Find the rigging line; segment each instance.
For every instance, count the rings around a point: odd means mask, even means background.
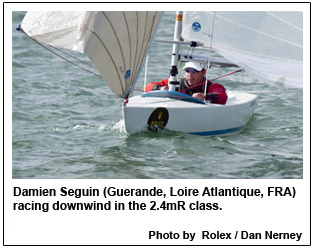
[[[76,64],[64,57],[57,53],[51,49],[42,44],[42,43],[31,37],[25,32],[24,33],[24,29],[23,31],[21,27],[20,30],[23,34],[24,34],[29,38],[45,49],[49,51],[62,59],[73,65],[77,67],[98,77],[102,78],[102,76],[91,71],[80,66]],[[52,46],[51,46],[51,47],[55,48]]]
[[[134,79],[132,84],[135,84],[141,71],[143,66],[144,62],[146,63],[146,70],[145,74],[147,71],[147,65],[149,56],[149,52],[152,42],[150,41],[152,41],[154,37],[156,32],[154,31],[157,29],[159,22],[159,18],[157,22],[157,11],[155,11],[153,15],[153,17],[150,25],[145,28],[149,28],[148,33],[148,39],[145,39],[146,41],[144,45],[144,51],[143,56],[144,56],[141,63],[138,68],[136,77]],[[146,84],[146,79],[144,83]],[[147,78],[147,73],[146,76]],[[161,19],[161,16],[160,17]],[[145,86],[144,87],[145,89]]]
[[[227,76],[237,73],[243,71],[243,69],[238,69],[240,70],[237,70],[233,72],[231,72],[229,73],[218,77],[210,80],[210,81],[214,81]]]
[[[134,90],[142,92],[146,92],[144,90],[137,88],[133,88]]]
[[[227,76],[243,71],[243,69],[239,69],[239,70],[234,71],[218,77],[210,80],[207,80],[211,82]],[[203,82],[199,84],[189,87],[181,91],[181,93],[186,92],[188,90],[199,86],[202,85],[206,84],[206,79],[205,82]]]
[[[144,88],[142,89],[145,89],[147,81],[147,77],[148,65],[148,61],[149,55],[147,55],[146,58],[145,64],[145,68],[144,83]]]
[[[71,55],[68,53],[67,53],[64,51],[54,46],[48,44],[49,46],[58,51],[78,61],[92,68],[97,69],[96,67],[88,63],[81,60],[76,57]]]
[[[144,38],[146,41],[144,47],[143,57],[144,56],[148,56],[146,55],[149,50],[151,45],[151,41],[153,40],[155,30],[157,27],[157,23],[156,18],[157,12],[155,11],[153,15],[153,17],[151,21],[151,25],[150,25],[144,28],[146,29],[149,28],[147,35],[147,37],[149,38],[145,39],[145,35],[144,33]]]
[[[180,92],[181,85],[182,71],[182,62],[180,58],[179,60],[179,68],[178,72],[179,72],[178,78],[180,82],[179,89]],[[180,51],[179,54],[180,56],[182,53],[182,46],[179,46]]]
[[[211,57],[211,52],[213,39],[214,33],[214,26],[215,22],[216,12],[214,12],[212,25],[211,36],[210,43],[210,47],[208,59],[208,63],[206,73],[206,77],[204,91],[204,96],[208,95],[207,94],[207,90],[208,78],[208,72],[210,67]]]

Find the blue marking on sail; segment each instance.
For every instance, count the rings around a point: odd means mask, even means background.
[[[124,77],[126,80],[131,76],[131,70],[127,70]]]
[[[199,22],[195,22],[192,24],[192,28],[195,32],[199,32],[201,29],[201,24]]]

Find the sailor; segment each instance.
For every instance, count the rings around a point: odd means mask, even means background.
[[[182,79],[180,83],[180,92],[184,93],[203,100],[213,103],[221,104],[225,104],[227,100],[227,96],[225,88],[221,84],[215,83],[210,82],[212,81],[207,80],[207,88],[206,93],[207,91],[206,97],[204,94],[206,78],[205,79],[206,69],[206,65],[202,63],[187,62],[184,67],[185,74],[185,78]],[[145,86],[145,91],[160,90],[168,90],[168,77],[167,79],[163,79],[159,82],[152,82]]]

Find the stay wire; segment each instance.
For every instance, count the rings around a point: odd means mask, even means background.
[[[98,69],[96,67],[84,61],[83,61],[76,57],[68,53],[67,53],[64,51],[58,48],[51,45],[49,45],[49,46],[58,51],[78,61],[94,69]]]
[[[237,73],[243,71],[243,69],[239,69],[239,70],[234,71],[218,77],[210,80],[207,80],[207,77],[205,81],[205,82],[189,87],[188,88],[181,91],[181,93],[184,93],[186,90],[194,88],[199,86],[202,85],[206,84],[206,80],[208,82],[208,81],[212,82],[221,78]]]
[[[211,34],[210,47],[209,52],[208,63],[206,73],[206,79],[204,91],[204,95],[206,98],[207,92],[208,76],[208,72],[210,68],[211,56],[212,45],[214,33],[214,26],[215,22],[216,12],[214,12],[212,26]]]
[[[62,56],[46,46],[42,44],[42,43],[31,37],[25,32],[24,32],[22,28],[17,29],[22,32],[24,34],[29,38],[45,49],[57,56],[69,63],[79,68],[80,69],[92,74],[98,77],[102,78],[102,76],[93,72],[74,63],[68,59]],[[59,49],[58,49],[53,46],[49,45],[51,47],[58,51],[60,51],[69,56],[76,59],[77,60],[92,67],[92,68],[96,68],[95,67],[87,63],[82,61],[75,57],[64,52]]]

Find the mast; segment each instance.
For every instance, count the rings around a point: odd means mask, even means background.
[[[179,85],[179,82],[177,77],[178,73],[177,64],[178,66],[179,50],[179,44],[175,43],[173,45],[172,55],[171,66],[169,81],[169,91],[176,91]],[[176,14],[176,19],[174,37],[174,41],[180,41],[181,34],[182,30],[182,24],[183,12],[181,11],[177,11]]]

